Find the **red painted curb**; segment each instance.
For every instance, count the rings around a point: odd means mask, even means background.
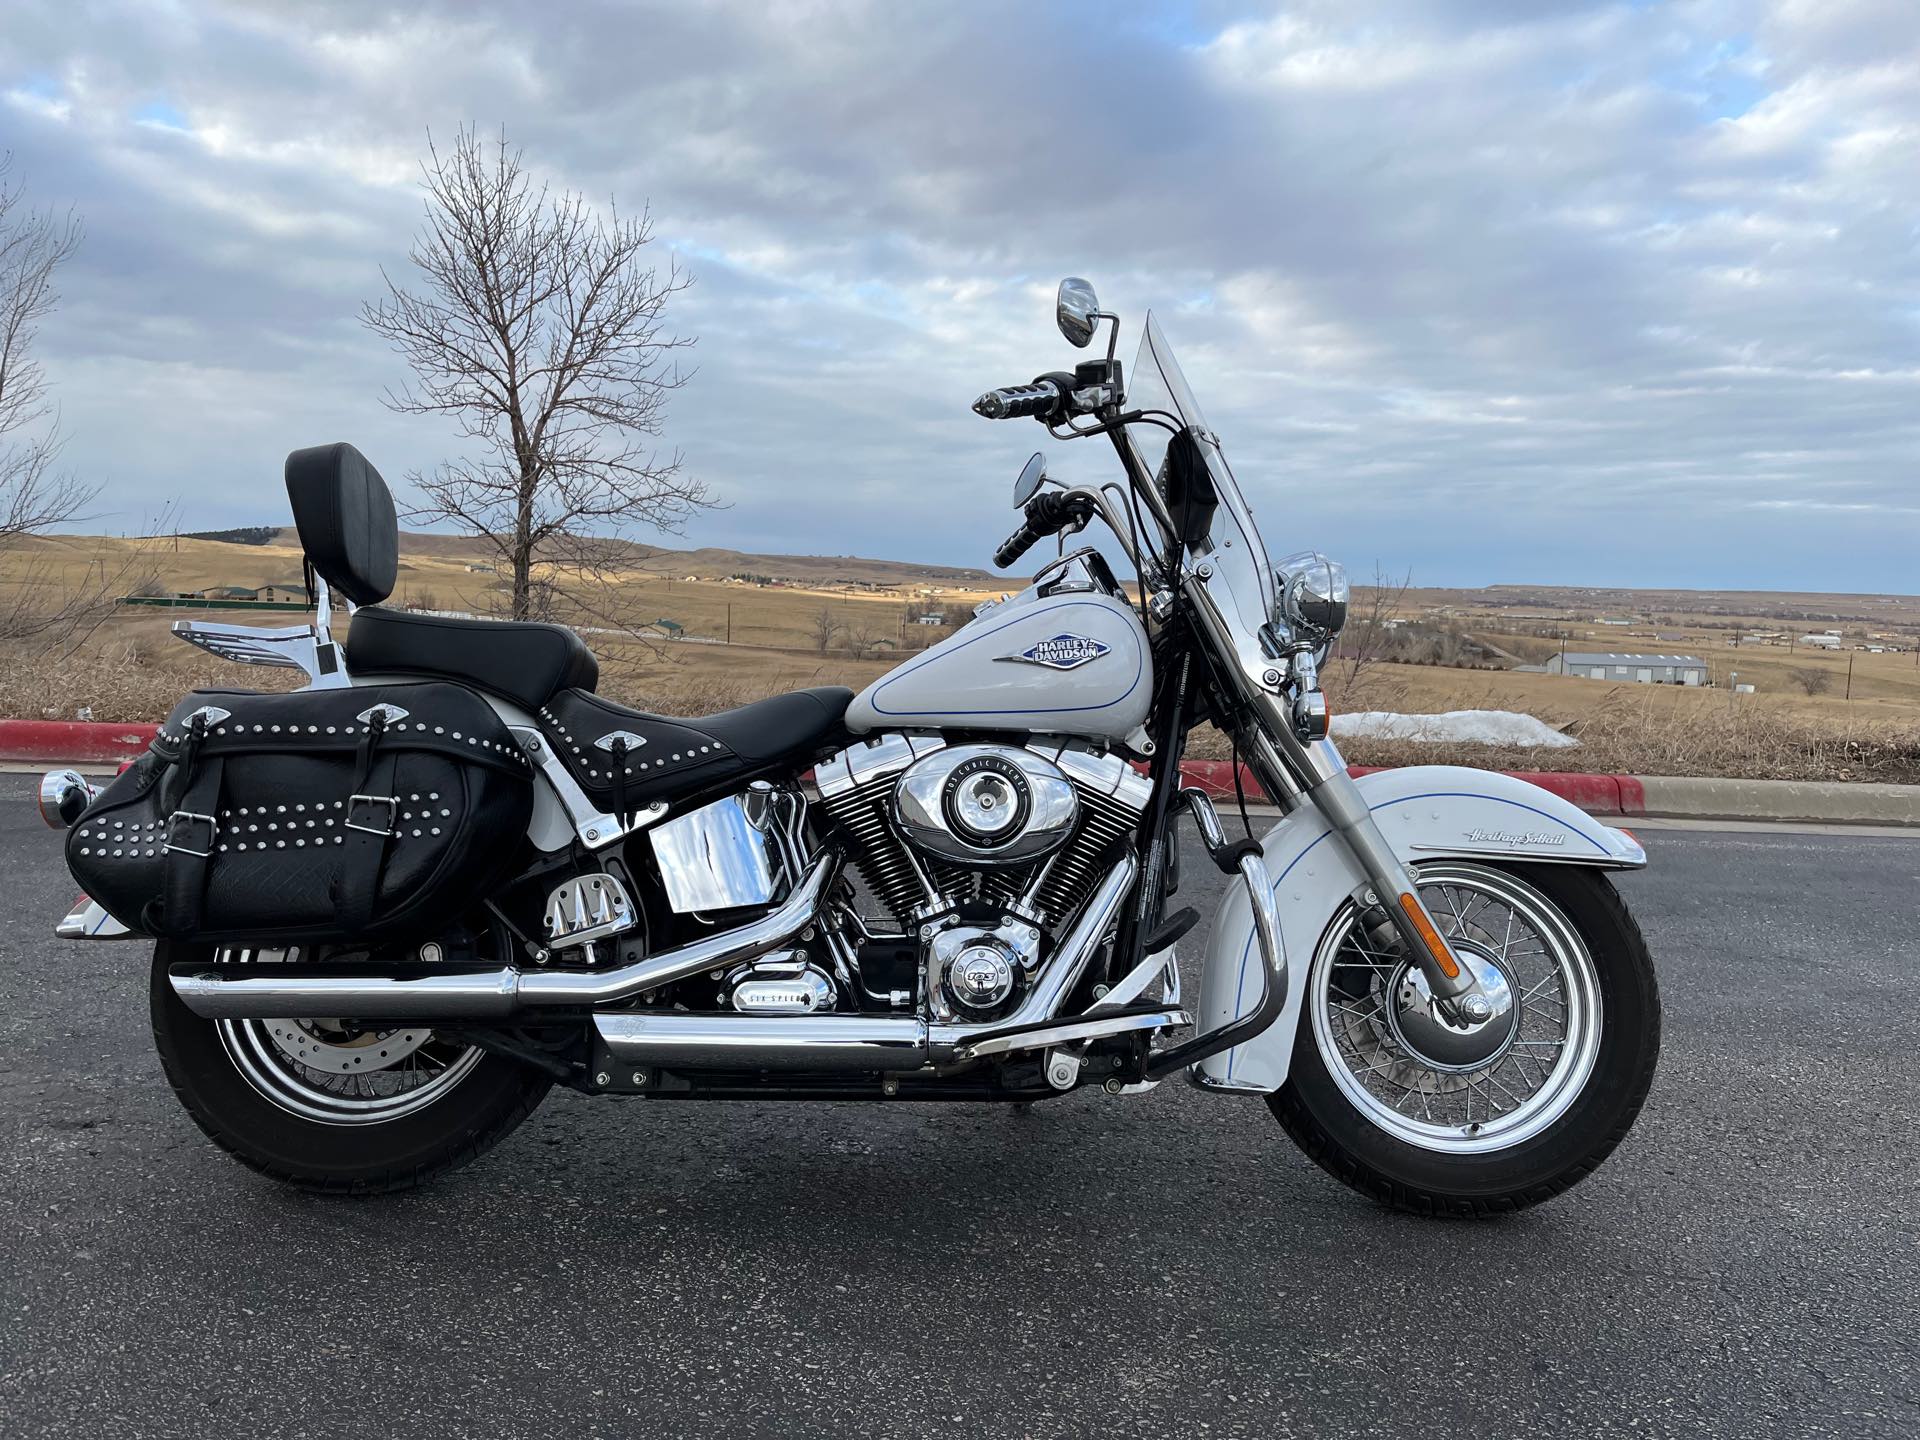
[[[134,759],[149,743],[158,727],[148,723],[109,724],[73,721],[0,720],[0,761],[58,764],[113,762]],[[1644,787],[1636,776],[1550,772],[1505,772],[1554,793],[1594,814],[1633,815],[1645,814]],[[1229,761],[1183,761],[1182,780],[1219,799],[1235,795],[1233,767]],[[1267,798],[1246,766],[1239,767],[1247,800],[1254,803]],[[1371,773],[1378,767],[1349,767],[1355,776]]]
[[[150,723],[110,724],[76,721],[0,720],[0,761],[16,762],[73,763],[115,762],[136,757],[151,741],[158,727]]]
[[[1553,772],[1502,772],[1555,794],[1591,813],[1614,815],[1645,814],[1644,789],[1638,777],[1609,774]],[[1233,765],[1225,761],[1187,761],[1182,763],[1183,780],[1218,799],[1235,795]],[[1264,793],[1247,766],[1240,766],[1241,782],[1249,802],[1265,800]],[[1350,766],[1349,771],[1356,777],[1375,772],[1383,767]]]
[[[1620,813],[1624,815],[1643,815],[1647,814],[1645,788],[1640,778],[1627,775],[1616,776],[1619,782],[1621,798],[1621,806]]]

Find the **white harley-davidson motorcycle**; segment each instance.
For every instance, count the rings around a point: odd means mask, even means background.
[[[1646,945],[1605,873],[1646,863],[1634,838],[1521,781],[1475,770],[1427,766],[1351,778],[1331,741],[1317,671],[1347,615],[1345,572],[1317,553],[1273,562],[1223,452],[1152,317],[1130,373],[1113,358],[1120,325],[1080,279],[1059,287],[1059,329],[1082,349],[1109,323],[1106,356],[976,400],[983,417],[1035,417],[1056,439],[1109,438],[1123,479],[1098,487],[1062,488],[1035,455],[1014,490],[1024,521],[995,557],[1005,568],[1041,539],[1105,525],[1134,573],[1131,589],[1094,547],[1064,553],[954,634],[866,688],[801,691],[698,720],[642,714],[597,697],[595,659],[564,627],[423,616],[381,607],[395,583],[397,525],[380,476],[345,444],[294,453],[287,482],[318,603],[312,623],[287,630],[181,621],[182,638],[241,663],[298,666],[311,683],[293,694],[205,691],[183,700],[142,761],[100,791],[69,771],[46,776],[40,798],[87,893],[57,929],[66,938],[153,937],[152,1024],[169,1081],[202,1129],[253,1168],[307,1188],[366,1193],[408,1186],[484,1152],[530,1112],[551,1085],[626,1096],[1040,1102],[1089,1086],[1136,1098],[1176,1075],[1217,1096],[1258,1096],[1317,1163],[1362,1193],[1419,1212],[1486,1214],[1546,1200],[1588,1174],[1626,1134],[1645,1098],[1658,1055],[1659,1000]],[[1260,839],[1230,839],[1206,796],[1179,783],[1186,735],[1209,721],[1226,733],[1282,816]],[[1206,933],[1198,997],[1184,997],[1174,949],[1199,919],[1178,901],[1175,830],[1185,816],[1231,884]],[[354,612],[343,642],[330,629],[331,590]]]

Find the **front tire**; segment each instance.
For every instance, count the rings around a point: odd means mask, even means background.
[[[150,980],[150,1006],[155,1041],[169,1084],[198,1127],[236,1159],[259,1172],[307,1191],[365,1196],[410,1188],[477,1158],[502,1140],[535,1109],[551,1084],[547,1075],[517,1061],[444,1040],[419,1027],[378,1032],[334,1031],[325,1022],[215,1021],[198,1018],[179,1000],[167,978],[172,963],[212,958],[206,949],[161,942],[155,949]]]
[[[1497,866],[1448,861],[1421,867],[1417,881],[1428,910],[1495,999],[1495,1019],[1478,1028],[1437,1023],[1421,976],[1349,905],[1329,928],[1310,968],[1289,1080],[1267,1103],[1302,1151],[1343,1183],[1383,1203],[1415,1213],[1478,1216],[1514,1211],[1555,1197],[1591,1173],[1624,1138],[1645,1101],[1659,1055],[1660,1003],[1651,960],[1637,925],[1609,881],[1598,872],[1567,866]]]

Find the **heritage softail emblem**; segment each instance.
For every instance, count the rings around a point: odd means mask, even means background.
[[[1109,652],[1110,647],[1092,638],[1068,633],[1063,633],[1042,640],[1023,651],[998,658],[1008,661],[1033,664],[1061,670],[1070,670],[1090,662]]]
[[[1465,832],[1468,843],[1500,845],[1516,848],[1565,845],[1565,832],[1541,831],[1513,832],[1473,828]]]

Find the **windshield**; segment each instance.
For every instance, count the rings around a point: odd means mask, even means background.
[[[1243,616],[1257,628],[1271,613],[1274,595],[1269,558],[1247,502],[1165,336],[1153,315],[1149,312],[1132,372],[1127,377],[1126,408],[1172,419],[1196,432],[1221,504],[1205,544],[1224,560],[1233,559]],[[1162,470],[1172,434],[1157,424],[1137,423],[1127,427],[1128,440],[1164,499],[1166,486]]]
[[[1207,434],[1211,433],[1188,383],[1155,317],[1150,311],[1128,381],[1126,401],[1130,409],[1176,417],[1178,422]],[[1131,427],[1130,434],[1149,474],[1158,478],[1172,434],[1154,424]]]

